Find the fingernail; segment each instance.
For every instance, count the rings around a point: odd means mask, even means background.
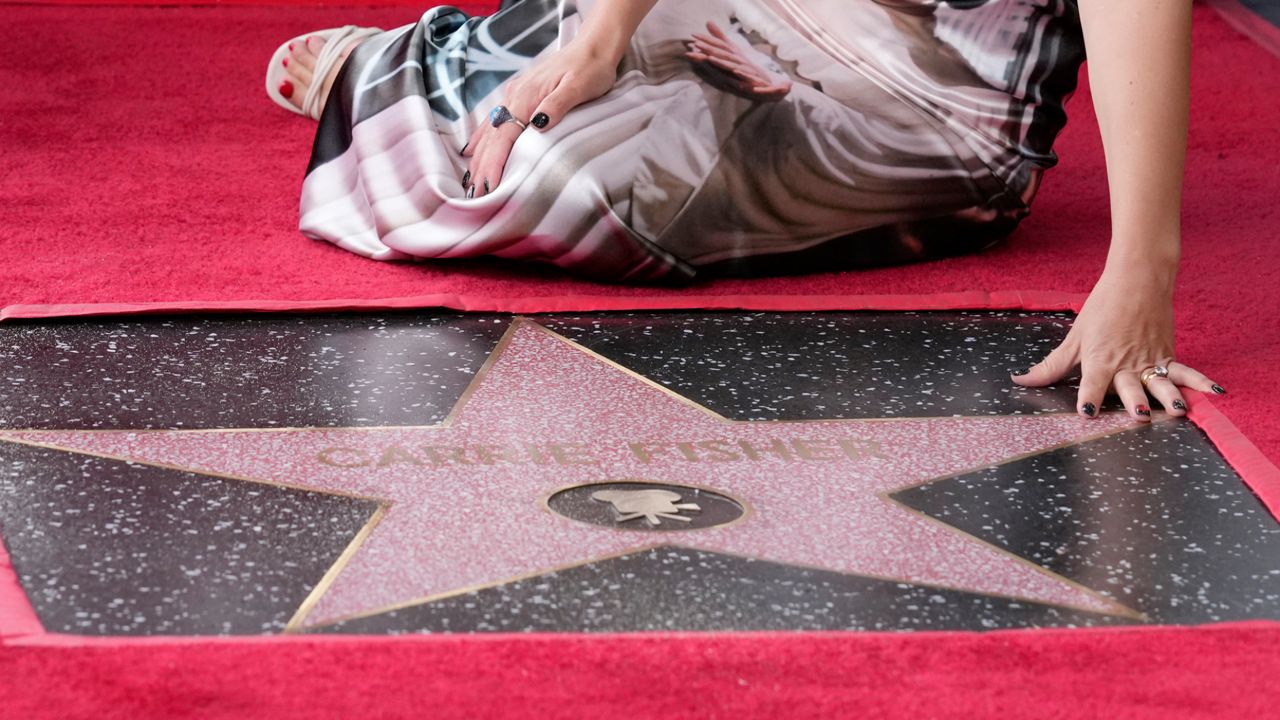
[[[1213,392],[1220,395],[1225,395],[1227,391],[1217,384],[1213,384],[1211,388]]]
[[[278,88],[281,95],[286,98],[291,98],[294,91],[294,88],[292,84],[289,80],[283,80]]]
[[[545,113],[539,112],[531,119],[531,124],[540,129],[544,128],[549,124],[550,120],[549,116]]]
[[[1022,368],[1016,370],[1011,373],[1014,376],[1022,376],[1027,374],[1030,372],[1030,368]]]
[[[1135,408],[1135,412],[1137,415],[1149,417],[1151,416],[1151,412],[1148,406],[1144,405],[1140,405]]]
[[[469,146],[469,142],[465,144],[464,145],[460,151],[459,155],[465,155],[465,153]]]
[[[467,189],[466,198],[469,199],[473,199],[475,194],[475,186],[473,185]]]
[[[1089,402],[1084,404],[1081,409],[1085,415],[1089,417],[1093,417],[1096,413],[1096,407],[1093,403]]]
[[[1175,399],[1172,403],[1172,408],[1179,410],[1186,410],[1186,406],[1184,402],[1179,399]]]
[[[488,178],[483,179],[483,187],[485,195],[490,193],[490,186]]]
[[[464,173],[462,180],[462,185],[464,189],[468,187],[470,183],[471,174],[469,170]]]

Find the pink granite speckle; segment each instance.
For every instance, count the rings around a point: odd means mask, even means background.
[[[1104,612],[1125,613],[1125,607],[954,529],[919,515],[885,497],[893,490],[1134,425],[1119,412],[1091,421],[1071,415],[791,422],[730,422],[658,387],[527,321],[519,321],[451,420],[441,427],[303,430],[152,431],[4,431],[1,438],[247,479],[378,498],[388,503],[387,512],[306,617],[305,624],[319,624],[662,543]],[[545,511],[540,500],[561,487],[629,478],[708,487],[743,500],[752,510],[742,523],[699,530],[650,534],[585,525]]]

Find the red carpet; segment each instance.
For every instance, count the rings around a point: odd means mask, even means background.
[[[5,5],[0,34],[0,318],[93,312],[97,303],[262,308],[312,301],[321,306],[428,304],[525,311],[613,306],[892,307],[932,294],[937,307],[1061,307],[1079,302],[1101,269],[1108,238],[1102,155],[1086,91],[1070,103],[1071,124],[1058,145],[1063,165],[1049,175],[1033,215],[1008,244],[979,256],[870,272],[711,283],[681,291],[586,284],[551,272],[492,263],[379,265],[296,234],[297,192],[311,138],[311,124],[272,106],[261,91],[262,66],[277,42],[305,30],[350,22],[391,26],[414,20],[421,8],[63,7]],[[0,652],[0,699],[7,717],[380,717],[566,714],[570,697],[582,699],[575,714],[700,715],[923,717],[1278,717],[1265,686],[1280,671],[1279,630],[1274,624],[1222,628],[968,634],[417,639],[332,641],[139,643],[87,648],[5,646]],[[1280,243],[1275,241],[1280,183],[1280,62],[1201,6],[1196,15],[1192,126],[1184,223],[1185,251],[1178,301],[1179,355],[1232,391],[1214,403],[1272,459],[1280,458],[1280,424],[1264,383],[1280,350]]]
[[[1237,625],[1195,630],[1164,628],[1120,632],[1091,630],[976,633],[561,636],[403,638],[377,641],[355,639],[141,644],[123,648],[7,649],[0,655],[0,678],[23,678],[22,692],[4,697],[5,718],[287,718],[365,720],[376,718],[771,718],[1016,720],[1249,719],[1276,718],[1280,712],[1272,686],[1280,671],[1280,629],[1273,625]]]
[[[4,234],[0,236],[0,318],[73,310],[30,305],[227,301],[245,307],[269,301],[318,301],[455,296],[446,304],[527,310],[590,305],[598,298],[645,297],[650,304],[708,303],[714,295],[883,295],[1005,291],[996,303],[1043,304],[1045,298],[1025,291],[1086,293],[1100,270],[1108,239],[1102,156],[1086,91],[1069,104],[1072,120],[1059,145],[1063,165],[1049,175],[1035,211],[1009,244],[981,255],[931,264],[866,272],[705,284],[674,298],[665,290],[581,283],[547,271],[490,264],[378,264],[304,238],[296,232],[296,195],[311,136],[311,124],[270,105],[260,89],[262,66],[276,42],[303,30],[349,21],[397,24],[414,19],[418,9],[184,8],[6,6],[0,32],[0,193]],[[1280,424],[1258,386],[1280,341],[1275,288],[1280,284],[1280,243],[1275,242],[1280,152],[1280,61],[1233,30],[1209,9],[1196,14],[1193,119],[1185,216],[1185,252],[1178,304],[1179,354],[1234,392],[1221,406],[1273,458],[1280,457]],[[952,304],[981,305],[992,301],[978,292]]]

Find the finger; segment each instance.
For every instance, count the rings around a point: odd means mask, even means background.
[[[504,174],[505,167],[512,147],[519,134],[519,127],[510,123],[485,137],[484,143],[472,164],[472,175],[471,180],[475,189],[473,194],[469,193],[467,197],[481,197],[491,194],[500,184]]]
[[[1024,373],[1011,376],[1015,383],[1028,387],[1042,387],[1050,385],[1062,379],[1075,367],[1078,361],[1077,350],[1074,339],[1070,335],[1038,364],[1034,365]]]
[[[753,68],[739,68],[733,72],[738,77],[750,83],[766,85],[770,83],[770,79]]]
[[[1182,416],[1186,414],[1186,403],[1176,385],[1166,378],[1154,377],[1146,385],[1146,390],[1148,394],[1159,402],[1169,415],[1176,416]]]
[[[707,29],[712,35],[712,36],[725,42],[732,44],[733,42],[727,34],[713,21],[708,21],[706,25]]]
[[[1103,404],[1108,390],[1112,383],[1112,369],[1096,363],[1092,363],[1082,368],[1082,376],[1077,395],[1077,412],[1091,418],[1100,417],[1099,410]]]
[[[695,47],[713,56],[717,56],[738,61],[744,61],[744,56],[736,47],[726,47],[722,44],[706,45],[695,44]]]
[[[770,81],[757,66],[748,62],[740,55],[717,49],[709,49],[698,53],[705,56],[705,60],[723,69],[759,82],[766,83]]]
[[[719,49],[736,54],[741,51],[736,45],[730,41],[720,39],[715,37],[695,33],[691,36],[696,40],[710,47]]]
[[[720,57],[716,56],[712,56],[709,60],[710,63],[735,75],[758,81],[767,80],[752,67],[737,60]]]
[[[581,94],[573,84],[562,79],[536,106],[531,116],[530,126],[540,131],[546,131],[556,127],[567,113],[582,102]]]
[[[501,164],[486,157],[484,161],[475,165],[471,179],[472,184],[467,193],[467,198],[481,198],[491,194],[500,181]]]
[[[1226,394],[1226,390],[1201,373],[1190,367],[1178,362],[1170,362],[1167,366],[1169,373],[1168,379],[1178,386],[1190,387],[1202,392],[1222,395]]]
[[[750,69],[758,72],[756,66],[746,61],[741,55],[733,53],[729,53],[719,49],[714,49],[708,52],[711,61],[718,63],[731,68],[741,68]]]
[[[1140,381],[1138,373],[1130,371],[1117,372],[1113,380],[1116,391],[1129,414],[1135,419],[1141,421],[1150,421],[1151,415],[1146,392]]]
[[[686,41],[688,50],[691,50],[705,53],[709,53],[713,48],[709,45],[703,42],[696,40]]]
[[[490,127],[486,117],[476,128],[472,133],[460,152],[463,157],[474,157],[474,156],[482,141],[486,131]]]
[[[714,67],[716,69],[722,71],[726,74],[735,75],[740,75],[749,70],[749,68],[739,61],[732,59],[727,59],[719,55],[712,55],[705,53],[694,51],[686,52],[686,57],[693,61]],[[758,80],[766,80],[762,76]]]
[[[724,61],[739,64],[746,64],[745,59],[741,54],[734,52],[728,51],[722,48],[713,47],[711,48],[705,48],[704,51],[713,58],[718,58]]]

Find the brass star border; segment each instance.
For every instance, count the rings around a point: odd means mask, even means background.
[[[375,503],[377,508],[292,614],[282,633],[292,634],[366,618],[587,565],[669,545],[664,542],[641,543],[624,550],[483,583],[474,584],[336,618],[314,625],[307,626],[305,620],[393,505],[389,499],[210,471],[183,466],[68,448],[49,443],[0,437],[0,441],[208,476]],[[489,373],[490,369],[504,355],[517,329],[532,328],[726,425],[759,424],[791,425],[817,423],[852,424],[930,420],[989,420],[994,416],[929,416],[788,420],[733,420],[560,334],[525,316],[516,316],[441,422],[432,425],[356,426],[323,426],[264,428],[164,429],[104,429],[74,430],[42,429],[38,432],[115,433],[126,432],[179,435],[258,432],[265,433],[289,433],[319,431],[437,430],[450,428]],[[1112,615],[1140,622],[1149,622],[1149,616],[1114,599],[898,501],[892,494],[985,470],[1147,426],[1136,421],[1131,424],[1088,435],[1031,452],[1011,456],[999,462],[983,464],[875,494],[881,500],[890,502],[923,520],[982,545],[1014,561],[1121,609]],[[787,566],[838,574],[1003,599],[1096,614],[1101,612],[1014,595],[998,595],[893,577],[856,573],[845,573],[812,564],[786,562]],[[721,555],[758,561],[764,559],[717,551]],[[735,524],[752,515],[751,507],[743,501],[745,513]],[[1076,415],[1072,412],[1036,413],[1036,415]],[[1168,422],[1173,419],[1163,414],[1153,422]],[[3,428],[0,432],[24,432],[22,428]],[[547,513],[545,499],[540,503]]]

